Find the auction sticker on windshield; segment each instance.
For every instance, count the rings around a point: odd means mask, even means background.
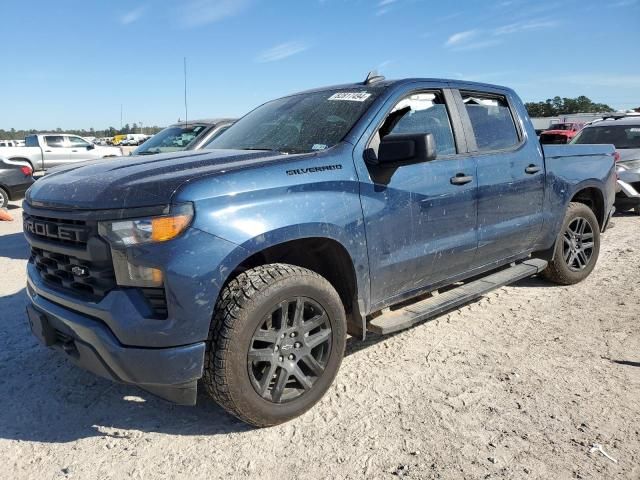
[[[371,96],[371,93],[365,92],[340,92],[332,95],[328,100],[339,101],[350,101],[363,102]]]

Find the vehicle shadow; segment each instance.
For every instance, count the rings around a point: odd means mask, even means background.
[[[611,362],[620,365],[631,366],[636,367],[640,367],[640,362],[633,361],[627,360],[611,360]]]
[[[562,287],[562,285],[556,284],[549,281],[543,278],[542,276],[536,275],[536,276],[525,278],[509,285],[509,287],[526,288],[534,287],[541,288],[553,288]]]
[[[27,260],[30,255],[30,248],[22,232],[2,236],[0,242],[1,242],[0,257],[5,257],[13,259],[18,259]]]
[[[247,431],[253,428],[231,416],[201,392],[196,407],[177,406],[164,401],[133,386],[116,384],[79,369],[66,360],[61,352],[42,347],[29,332],[24,310],[27,301],[24,289],[17,293],[0,297],[0,386],[0,439],[63,443],[90,437],[126,437],[129,431],[156,432],[180,435],[213,435]]]

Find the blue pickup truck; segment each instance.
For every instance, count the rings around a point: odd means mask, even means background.
[[[199,380],[210,395],[228,411],[252,425],[269,426],[292,419],[312,407],[330,387],[343,358],[346,335],[390,334],[450,310],[502,285],[537,274],[560,285],[578,283],[592,272],[599,254],[600,238],[612,215],[615,190],[614,147],[607,145],[540,145],[520,98],[509,88],[469,82],[431,79],[388,80],[371,75],[363,82],[313,90],[270,101],[250,112],[213,141],[210,150],[88,162],[67,167],[38,180],[29,190],[24,205],[24,232],[32,250],[28,268],[28,318],[33,332],[45,345],[57,348],[77,365],[115,381],[133,384],[175,403],[194,404]]]

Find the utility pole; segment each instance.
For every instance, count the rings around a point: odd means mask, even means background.
[[[187,92],[187,61],[186,57],[183,58],[184,64],[183,63],[184,69],[184,96],[185,116],[185,126],[188,126],[188,113]]]
[[[122,131],[123,125],[123,104],[121,104],[120,115],[120,131]]]

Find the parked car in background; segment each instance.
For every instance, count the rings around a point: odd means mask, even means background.
[[[31,167],[28,163],[15,161],[0,157],[0,208],[6,207],[9,201],[16,201],[23,198],[27,189],[33,184],[34,180],[32,175],[33,171]]]
[[[98,146],[85,140],[79,136],[61,133],[46,134],[28,135],[25,139],[25,147],[18,147],[0,148],[0,155],[12,160],[26,162],[30,165],[33,171],[43,171],[51,167],[100,158],[122,156],[121,148]]]
[[[123,140],[128,136],[124,134],[118,134],[120,135],[115,135],[115,136],[111,138],[111,145],[115,146],[119,146]]]
[[[0,140],[0,148],[5,147],[14,147],[18,146],[17,142],[13,140]]]
[[[267,102],[236,122],[209,144],[210,151],[165,153],[153,162],[140,156],[66,167],[36,182],[23,202],[25,236],[32,248],[27,270],[28,318],[35,336],[79,366],[114,380],[136,385],[179,404],[195,404],[199,382],[224,409],[255,426],[280,424],[309,410],[331,386],[343,358],[347,332],[362,338],[368,332],[387,334],[413,326],[504,285],[537,274],[562,285],[578,283],[591,273],[599,256],[600,238],[612,215],[615,192],[614,148],[610,145],[540,145],[521,99],[509,88],[463,81],[420,79],[388,81],[371,75],[366,81],[304,92]],[[377,374],[371,370],[362,378],[373,383]]]
[[[640,116],[634,115],[612,115],[602,120],[586,126],[574,139],[572,143],[577,145],[584,144],[611,144],[615,146],[618,160],[617,164],[618,182],[619,190],[616,195],[615,204],[616,208],[621,211],[633,210],[640,215]]]
[[[126,146],[137,146],[144,142],[147,138],[148,136],[144,134],[127,134],[125,138],[121,141],[121,145]]]
[[[580,130],[584,127],[584,123],[557,123],[551,125],[549,129],[542,132],[539,137],[541,144],[566,144],[570,142]]]
[[[132,155],[145,155],[174,152],[188,150],[198,150],[203,148],[209,142],[232,124],[236,120],[232,119],[221,118],[219,119],[209,119],[189,121],[188,123],[180,123],[172,125],[162,130],[144,142],[141,146],[132,152]]]

